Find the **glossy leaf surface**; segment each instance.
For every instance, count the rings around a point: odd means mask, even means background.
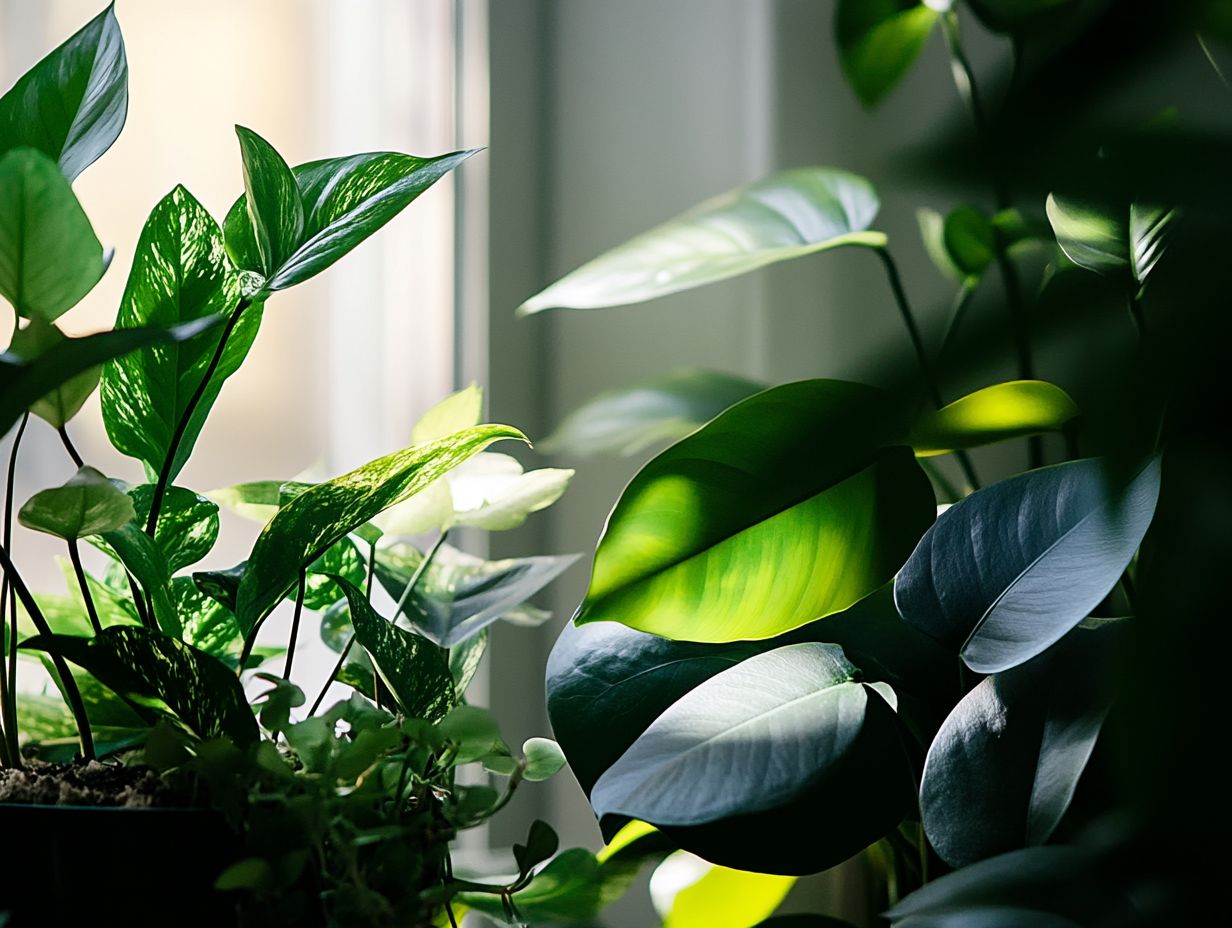
[[[76,539],[117,529],[131,521],[135,514],[132,500],[108,478],[92,467],[84,466],[62,486],[43,490],[31,497],[19,510],[18,519],[24,527],[66,539]]]
[[[1151,521],[1159,491],[1160,461],[1153,457],[1123,486],[1118,486],[1099,459],[1078,460],[1025,473],[980,490],[948,509],[925,535],[895,581],[895,602],[904,619],[939,642],[956,649],[969,668],[981,673],[996,673],[1023,663],[1046,649],[1086,617],[1113,587],[1136,550]]]
[[[786,171],[711,199],[678,217],[639,236],[580,267],[524,303],[518,311],[524,315],[555,307],[589,309],[637,303],[740,275],[779,262],[846,245],[880,246],[886,236],[868,230],[879,208],[878,196],[865,178],[828,168],[803,168]]]
[[[242,157],[246,208],[260,258],[260,269],[268,278],[289,259],[302,239],[304,228],[304,210],[296,180],[288,165],[267,141],[245,127],[235,126]]]
[[[1064,390],[1044,381],[1012,381],[981,389],[926,415],[911,430],[909,441],[918,456],[938,455],[1042,432],[1059,430],[1080,413],[1077,406]]]
[[[1081,267],[1104,274],[1127,274],[1141,286],[1163,256],[1173,224],[1178,214],[1176,210],[1142,203],[1123,203],[1110,200],[1074,198],[1053,193],[1047,200],[1047,213],[1058,242],[1068,258]]]
[[[116,554],[126,570],[134,576],[151,600],[156,621],[164,633],[178,638],[182,631],[181,624],[170,594],[170,573],[162,551],[156,542],[147,535],[135,521],[131,521],[114,530],[103,533],[99,538]]]
[[[922,50],[937,20],[937,13],[927,5],[913,0],[839,0],[835,16],[835,32],[844,74],[863,104],[870,108],[881,101],[906,74]]]
[[[99,384],[101,368],[95,366],[69,379],[30,406],[30,412],[43,419],[54,428],[59,428],[72,419]],[[36,319],[14,333],[9,350],[27,361],[35,359],[51,348],[64,342],[66,338],[55,325]]]
[[[219,533],[219,509],[217,504],[194,492],[183,487],[169,486],[166,491],[155,535],[155,541],[164,556],[169,575],[202,560],[213,548]],[[153,485],[143,484],[129,491],[137,513],[137,523],[144,525],[152,501]]]

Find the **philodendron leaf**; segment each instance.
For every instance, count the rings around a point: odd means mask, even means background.
[[[836,9],[834,27],[843,71],[861,102],[867,107],[875,106],[906,74],[922,50],[937,21],[938,13],[932,8],[937,4],[927,4],[914,0],[839,0]]]
[[[151,599],[156,620],[164,633],[178,638],[182,632],[181,624],[170,593],[170,572],[162,551],[155,540],[151,539],[134,520],[116,529],[102,533],[99,538],[114,552],[128,572],[132,574]]]
[[[965,206],[954,210],[944,217],[932,210],[922,209],[916,212],[922,238],[931,259],[940,270],[960,283],[970,284],[978,280],[995,258],[996,232],[992,220],[975,207]]]
[[[231,613],[235,613],[239,585],[246,567],[246,561],[227,569],[193,572],[192,580],[200,591],[223,606]]]
[[[475,427],[437,441],[384,456],[338,478],[310,487],[285,505],[265,527],[254,546],[238,591],[236,613],[241,628],[249,635],[297,581],[299,573],[321,556],[329,547],[385,509],[419,491],[457,465],[500,438],[526,439],[519,431],[503,424]]]
[[[260,261],[260,269],[268,278],[287,261],[301,242],[304,229],[304,207],[295,178],[287,164],[268,142],[247,128],[235,126],[241,149],[247,214],[253,230]]]
[[[956,868],[1026,845],[1042,844],[1051,835],[1069,805],[1113,699],[1107,672],[1112,661],[1117,629],[1125,620],[1095,620],[1093,627],[1080,626],[1047,651],[1024,664],[984,679],[957,704],[933,741],[924,768],[920,793],[923,823],[930,842],[944,860]]]
[[[19,316],[51,322],[77,303],[96,284],[105,271],[102,248],[74,192],[54,162],[33,148],[17,148],[0,157],[0,294],[11,303]]]
[[[219,505],[192,491],[179,486],[167,486],[154,540],[164,557],[169,575],[197,562],[209,554],[217,540],[219,531]],[[144,525],[151,504],[154,487],[148,483],[132,488],[129,493],[133,500],[139,524]]]
[[[1057,431],[1079,414],[1078,408],[1066,392],[1051,383],[1030,380],[1003,383],[981,389],[926,415],[913,426],[908,439],[918,457],[938,455],[1047,431]]]
[[[523,752],[526,762],[523,778],[531,782],[537,782],[549,779],[565,766],[566,760],[558,744],[554,741],[544,738],[532,738],[523,743]]]
[[[126,493],[96,469],[84,465],[64,485],[38,492],[23,505],[18,514],[18,520],[25,527],[62,538],[73,540],[118,529],[135,518],[134,504]]]
[[[927,532],[895,581],[895,602],[905,620],[938,641],[957,650],[968,667],[980,673],[996,673],[1021,664],[1045,650],[1086,617],[1116,583],[1133,556],[1152,519],[1159,490],[1160,462],[1157,456],[1147,461],[1126,483],[1117,482],[1100,459],[1078,460],[1025,473],[980,490],[948,509]]]
[[[1126,276],[1142,287],[1164,253],[1178,210],[1148,204],[1077,198],[1053,193],[1047,200],[1047,213],[1058,242],[1068,258],[1081,267],[1101,273]]]
[[[608,619],[660,635],[695,641],[769,638],[849,607],[892,577],[936,514],[930,484],[907,448],[886,448],[905,433],[897,407],[884,393],[868,386],[816,379],[771,388],[740,403],[652,460],[630,483],[612,513],[596,553],[590,588],[575,620],[580,624]]]
[[[769,916],[777,909],[796,882],[795,877],[745,872],[714,865],[686,852],[676,852],[660,863],[652,875],[649,888],[652,901],[662,921],[662,928],[745,928]]]
[[[220,317],[210,317],[170,328],[148,327],[104,332],[79,338],[68,338],[29,361],[8,352],[0,355],[0,435],[4,435],[28,408],[65,383],[108,360],[146,346],[172,343],[193,338],[221,321]]]
[[[637,303],[737,276],[772,264],[846,245],[883,246],[886,240],[883,233],[868,231],[880,205],[873,187],[861,177],[838,170],[819,167],[792,169],[718,196],[587,263],[523,303],[518,313],[528,314],[555,307],[585,309]]]
[[[376,152],[310,162],[290,171],[299,192],[303,225],[294,249],[276,267],[266,267],[247,204],[247,193],[233,205],[225,220],[227,249],[238,268],[265,272],[264,290],[273,291],[293,286],[327,268],[376,231],[452,169],[475,152],[463,151],[430,158],[421,158],[393,152]]]
[[[368,653],[378,674],[392,693],[407,716],[434,722],[441,721],[454,704],[454,684],[446,655],[441,649],[423,637],[402,629],[383,619],[375,612],[362,592],[342,577],[333,577],[334,581],[341,587],[348,601],[356,639]]]
[[[724,866],[785,874],[812,872],[836,864],[880,837],[900,820],[910,799],[910,775],[893,711],[883,698],[857,680],[858,672],[835,645],[802,642],[754,656],[704,681],[665,710],[596,782],[590,798],[598,816],[630,816],[663,828],[683,848]],[[824,832],[810,832],[809,842],[794,842],[791,855],[767,846],[788,827],[801,821],[826,822]]]
[[[546,822],[537,819],[531,823],[526,845],[513,844],[513,853],[521,875],[529,874],[534,867],[553,856],[559,847],[559,839],[556,833]]]
[[[541,453],[588,457],[604,454],[633,455],[651,445],[684,437],[734,404],[765,389],[767,385],[717,372],[698,369],[684,369],[628,387],[600,394],[567,416],[549,438],[536,444]]]
[[[465,388],[450,395],[432,407],[420,418],[412,429],[411,438],[412,444],[422,444],[444,438],[459,431],[480,424],[483,404],[483,389],[476,383],[472,383]]]
[[[333,545],[307,568],[304,602],[305,607],[318,611],[323,611],[344,598],[344,593],[334,581],[334,576],[341,576],[356,587],[363,586],[367,573],[367,565],[364,557],[351,539],[345,537]],[[288,597],[293,599],[296,592],[292,591]]]
[[[164,705],[201,739],[226,737],[241,747],[257,741],[258,729],[237,676],[220,661],[170,636],[135,626],[112,626],[90,640],[65,635],[37,636],[21,644],[22,648],[56,654],[81,667],[119,695],[140,706],[156,708]]]
[[[51,159],[70,182],[110,147],[123,127],[128,104],[127,67],[122,38],[112,3],[106,9],[27,72],[0,100],[0,153],[22,145],[35,148]]]
[[[168,326],[235,311],[240,298],[236,274],[229,268],[217,223],[185,188],[178,186],[155,206],[142,230],[116,321],[117,330],[144,325]],[[212,332],[174,345],[145,348],[111,362],[103,370],[101,393],[103,420],[113,445],[123,453],[141,460],[151,478],[161,471],[174,434],[217,349],[220,333]],[[187,460],[224,381],[239,368],[256,336],[263,308],[258,304],[246,308],[230,332],[223,355],[192,415],[177,448],[170,475],[173,480]]]
[[[67,380],[30,406],[30,412],[46,421],[54,428],[59,428],[73,418],[98,385],[102,368],[93,367]],[[32,360],[67,340],[56,326],[33,318],[28,324],[14,333],[9,350],[27,361]]]

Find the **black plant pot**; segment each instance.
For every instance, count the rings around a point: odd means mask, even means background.
[[[0,837],[5,851],[0,856],[0,912],[9,915],[5,928],[41,928],[81,924],[141,926],[236,926],[236,895],[214,891],[212,884],[222,869],[239,856],[239,841],[219,814],[204,810],[151,808],[143,809],[0,804]]]

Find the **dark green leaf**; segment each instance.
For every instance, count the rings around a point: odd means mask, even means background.
[[[201,590],[193,577],[176,577],[171,582],[171,597],[183,627],[182,640],[201,650],[230,664],[234,661],[242,641],[238,626],[231,611],[224,605]]]
[[[697,369],[684,369],[628,387],[600,394],[567,416],[549,438],[535,445],[542,453],[586,457],[604,454],[632,455],[652,445],[684,437],[735,403],[765,389],[765,385],[721,373]]]
[[[242,746],[256,741],[259,732],[237,676],[218,660],[178,640],[140,627],[114,626],[90,640],[64,635],[37,636],[21,644],[26,649],[57,653],[81,667],[122,697],[140,705],[151,706],[151,700],[160,701],[202,739],[225,737]]]
[[[156,543],[134,522],[129,522],[117,529],[103,533],[100,537],[115,553],[124,566],[151,598],[155,619],[164,633],[179,638],[182,633],[179,617],[170,595],[170,573],[162,553]]]
[[[867,231],[880,207],[876,193],[865,178],[828,168],[802,168],[786,171],[711,199],[669,222],[639,236],[582,266],[524,303],[518,313],[527,314],[554,307],[589,309],[637,303],[740,275],[769,265],[846,245],[883,246],[886,240],[882,233]]]
[[[101,367],[93,367],[67,380],[30,406],[30,412],[46,421],[54,428],[59,428],[72,419],[99,384]],[[33,360],[52,348],[64,342],[66,338],[55,325],[36,318],[31,320],[29,324],[15,332],[9,350],[15,355],[27,361]]]
[[[200,591],[222,605],[231,613],[235,613],[237,596],[240,582],[247,565],[246,560],[228,569],[193,572],[192,579]]]
[[[304,601],[305,607],[321,612],[345,598],[343,591],[334,581],[333,576],[341,576],[354,586],[362,588],[366,580],[367,570],[366,559],[350,538],[345,537],[332,546],[308,567]],[[293,599],[296,594],[293,590],[287,597]]]
[[[150,327],[104,332],[79,338],[70,338],[50,349],[35,359],[27,361],[7,352],[0,356],[0,435],[4,435],[29,407],[67,381],[113,358],[149,345],[168,344],[192,338],[222,321],[219,317],[210,317],[170,328]]]
[[[930,529],[895,580],[895,599],[902,618],[938,641],[957,650],[966,664],[979,673],[996,673],[1023,663],[1046,649],[1086,617],[1115,584],[1135,552],[1152,519],[1159,490],[1160,461],[1153,457],[1123,484],[1114,479],[1103,461],[1088,459],[1061,464],[1022,474],[978,491],[947,510]]]
[[[503,746],[498,723],[491,712],[480,707],[467,705],[459,705],[449,711],[438,727],[439,734],[456,748],[455,762],[460,764],[482,759]]]
[[[71,181],[110,147],[123,127],[128,105],[127,66],[122,38],[112,3],[106,9],[27,72],[0,100],[0,153],[19,146],[35,147],[57,164],[65,177]]]
[[[457,701],[461,702],[470,683],[478,669],[486,651],[489,631],[485,630],[449,650],[449,665],[454,681]]]
[[[910,918],[894,923],[901,928],[1083,928],[1080,924],[1065,917],[1031,908],[1014,908],[998,906],[971,907],[960,911],[939,912]]]
[[[937,20],[938,13],[917,0],[839,0],[836,10],[835,31],[843,71],[862,103],[868,107],[875,106],[906,74],[922,50]]]
[[[133,520],[135,513],[132,500],[108,478],[92,467],[83,466],[64,485],[38,492],[23,505],[18,514],[18,521],[27,528],[71,540],[116,530]]]
[[[1043,381],[1028,380],[1003,383],[981,389],[926,415],[913,426],[908,440],[918,456],[938,455],[1047,431],[1057,431],[1080,413],[1070,396],[1057,386]]]
[[[1101,273],[1126,275],[1141,287],[1164,253],[1178,210],[1148,204],[1120,202],[1112,198],[1085,198],[1051,194],[1047,201],[1047,213],[1058,242],[1068,258],[1081,267]]]
[[[240,198],[227,214],[225,225],[228,251],[239,268],[266,271],[265,290],[274,291],[300,283],[330,266],[377,230],[453,168],[475,152],[463,151],[427,159],[391,152],[376,152],[318,161],[298,166],[291,172],[300,192],[303,227],[294,251],[274,267],[266,267],[247,204],[247,195]]]
[[[257,677],[270,684],[273,688],[263,693],[260,701],[253,704],[260,706],[258,717],[262,726],[271,733],[280,734],[288,728],[292,709],[305,705],[306,698],[302,690],[288,680],[265,673],[257,673]]]
[[[305,212],[298,185],[288,165],[267,141],[245,127],[235,126],[242,154],[246,208],[260,259],[259,268],[268,279],[290,258],[302,240],[304,232]]]
[[[327,551],[329,547],[385,509],[419,491],[458,464],[500,438],[525,439],[520,432],[508,426],[490,425],[476,427],[430,444],[409,448],[377,459],[345,475],[306,489],[277,513],[261,533],[251,553],[238,593],[236,614],[242,629],[249,635],[297,581],[299,573]]]
[[[381,618],[371,607],[361,591],[341,577],[334,577],[335,581],[343,589],[349,603],[356,639],[370,656],[378,674],[394,695],[407,716],[435,722],[444,717],[454,703],[454,685],[445,652],[423,637],[404,630]]]
[[[996,234],[993,223],[984,213],[974,207],[966,206],[955,209],[946,216],[929,209],[917,210],[917,217],[923,241],[931,259],[938,269],[958,282],[970,286],[977,282],[995,258]]]
[[[169,486],[166,490],[154,539],[164,556],[169,574],[173,574],[205,557],[213,548],[217,540],[219,529],[218,505],[193,491],[177,486]],[[138,524],[145,524],[153,496],[153,485],[145,484],[130,489],[129,494],[133,498]]]
[[[54,162],[32,148],[17,148],[0,157],[0,292],[13,306],[19,316],[51,322],[73,306],[92,289],[105,271],[102,248],[70,185]]]
[[[544,821],[537,819],[531,823],[526,845],[513,844],[513,852],[521,875],[526,876],[535,866],[553,856],[559,847],[559,839],[555,831]]]
[[[168,326],[235,311],[239,298],[239,285],[228,264],[217,224],[187,190],[179,185],[153,209],[141,233],[116,321],[117,330],[146,325]],[[174,344],[144,348],[109,363],[103,371],[101,393],[104,422],[113,445],[123,453],[143,461],[150,476],[160,473],[175,431],[217,348],[219,334],[214,332]],[[248,307],[230,334],[223,356],[180,441],[170,475],[173,480],[186,462],[223,382],[239,368],[251,345],[261,321],[262,306]]]
[[[1047,841],[1069,805],[1111,703],[1108,675],[1117,624],[1106,620],[1091,628],[1079,627],[1047,651],[1020,666],[984,679],[957,704],[930,747],[922,778],[920,794],[923,822],[931,844],[950,865],[958,868],[999,853]]]
[[[576,622],[611,620],[667,637],[711,642],[772,637],[848,607],[889,580],[935,516],[931,486],[907,448],[889,448],[905,431],[897,408],[882,391],[858,384],[814,379],[773,388],[741,402],[651,461],[632,481],[612,512],[596,554],[590,586]]]

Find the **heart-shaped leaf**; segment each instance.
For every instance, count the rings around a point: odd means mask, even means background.
[[[551,778],[565,766],[566,760],[562,751],[556,742],[545,738],[532,738],[523,743],[523,752],[526,762],[523,778],[531,782],[540,782]]]
[[[865,107],[875,106],[906,74],[922,50],[937,21],[938,14],[931,6],[914,0],[838,0],[835,17],[835,33],[844,74]]]
[[[519,431],[508,426],[489,425],[472,428],[435,442],[386,455],[336,479],[312,486],[285,505],[263,530],[253,548],[238,591],[236,615],[242,629],[249,635],[298,580],[299,573],[320,557],[332,545],[388,507],[416,493],[455,466],[501,438],[525,439]]]
[[[1075,461],[1028,472],[980,490],[948,509],[927,532],[895,581],[895,600],[902,618],[938,641],[957,650],[968,667],[980,673],[996,673],[1023,663],[1046,649],[1083,620],[1115,584],[1133,556],[1152,519],[1159,490],[1160,461],[1152,457],[1123,485],[1112,477],[1105,462],[1092,459]]]
[[[981,389],[926,415],[911,430],[909,441],[918,456],[938,455],[1061,428],[1079,414],[1077,406],[1065,391],[1048,382],[1029,380],[1003,383]]]
[[[228,264],[217,223],[185,188],[178,186],[155,206],[142,229],[115,325],[122,330],[144,325],[168,326],[235,311],[240,298],[238,281]],[[151,477],[161,472],[175,431],[217,350],[219,333],[206,333],[170,347],[153,347],[133,352],[108,364],[103,371],[101,393],[103,417],[108,435],[116,449],[143,462]],[[240,367],[254,339],[261,321],[262,308],[259,304],[247,307],[231,331],[223,355],[180,440],[170,474],[173,480],[186,462],[224,381]]]
[[[764,384],[712,371],[697,369],[684,369],[625,388],[602,393],[568,415],[549,438],[536,444],[542,453],[586,457],[604,454],[632,455],[653,444],[681,439],[736,403],[765,389]]]
[[[936,514],[932,488],[907,448],[885,448],[905,432],[895,403],[875,388],[838,381],[816,380],[778,386],[741,402],[652,460],[632,481],[612,512],[596,554],[590,587],[576,618],[577,623],[611,620],[667,637],[710,642],[771,637],[847,608],[890,579]]]
[[[170,575],[199,561],[211,552],[218,538],[219,526],[219,505],[192,491],[179,486],[167,486],[155,535],[155,542],[163,554]],[[133,499],[138,524],[144,525],[150,508],[154,487],[148,483],[130,489],[129,494]]]
[[[939,731],[928,752],[920,792],[923,823],[931,844],[942,858],[956,868],[1010,850],[1047,841],[1069,805],[1112,701],[1108,677],[1117,623],[1106,620],[1090,628],[1079,627],[1047,651],[1024,664],[984,679],[958,703]]]
[[[17,148],[0,157],[0,294],[11,303],[19,316],[51,322],[73,306],[98,282],[106,268],[101,246],[75,194],[55,163],[42,153],[31,148]]]
[[[818,167],[789,170],[718,196],[583,265],[526,302],[518,310],[524,315],[555,307],[589,309],[637,303],[737,276],[772,264],[847,245],[882,247],[886,239],[882,233],[868,231],[880,205],[876,193],[866,179],[842,171]]]
[[[59,428],[72,419],[99,384],[101,367],[93,367],[67,380],[30,406],[29,411],[47,422],[54,428]],[[9,350],[27,361],[32,360],[67,340],[56,326],[36,318],[31,320],[29,324],[15,332]]]
[[[116,530],[135,518],[133,502],[119,487],[97,470],[84,465],[64,485],[38,492],[23,505],[18,514],[20,524],[33,530],[72,540]]]
[[[559,839],[555,831],[544,821],[537,819],[531,823],[526,844],[513,844],[513,853],[522,876],[529,874],[534,867],[553,856],[559,847]]]
[[[81,667],[118,694],[137,705],[154,708],[164,705],[201,739],[226,737],[241,747],[257,741],[258,728],[237,676],[220,661],[170,636],[135,626],[112,626],[90,640],[64,635],[37,636],[22,643],[21,648],[56,654]]]
[[[71,182],[113,144],[124,124],[128,105],[127,66],[122,38],[112,3],[106,9],[28,71],[0,100],[0,153],[22,145],[36,148],[58,165],[64,176]]]
[[[970,285],[977,281],[995,258],[996,232],[992,221],[976,207],[962,206],[943,216],[934,210],[922,209],[916,212],[922,239],[930,257],[938,269],[958,282]]]

